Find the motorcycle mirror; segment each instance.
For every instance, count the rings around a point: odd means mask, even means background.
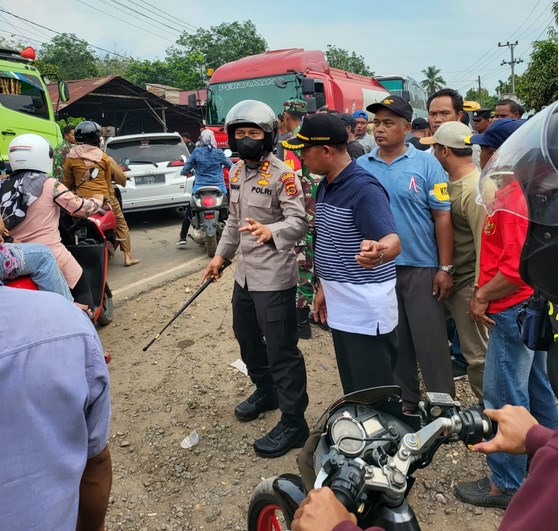
[[[277,78],[274,83],[277,87],[281,89],[285,89],[287,86],[287,82],[282,78]]]
[[[91,180],[95,179],[98,175],[99,174],[99,170],[98,168],[94,168],[94,169],[90,171],[90,178]]]
[[[187,160],[186,156],[184,155],[180,155],[179,160],[183,161],[181,162],[186,162]]]
[[[128,166],[130,164],[130,160],[129,158],[125,158],[123,161],[125,166]]]
[[[232,155],[232,151],[228,148],[224,150],[224,155],[228,158],[230,158]]]

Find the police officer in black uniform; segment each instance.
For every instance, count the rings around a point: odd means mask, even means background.
[[[271,108],[260,101],[246,100],[235,105],[228,113],[225,123],[230,148],[239,154],[240,160],[230,170],[230,213],[214,258],[206,268],[203,279],[217,274],[225,259],[232,259],[238,249],[239,257],[236,269],[232,304],[233,308],[233,329],[250,377],[256,387],[255,392],[235,408],[235,416],[242,421],[256,420],[261,412],[280,408],[282,414],[280,422],[265,436],[254,443],[255,452],[262,457],[279,457],[293,448],[302,447],[309,433],[304,413],[308,403],[306,388],[306,370],[302,355],[297,346],[297,327],[295,301],[298,272],[294,246],[305,234],[307,227],[303,195],[300,181],[291,168],[272,155],[277,135],[277,119]]]

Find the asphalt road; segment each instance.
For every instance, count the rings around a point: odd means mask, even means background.
[[[209,262],[205,248],[198,245],[189,238],[187,248],[176,248],[175,244],[180,230],[182,218],[172,210],[162,210],[125,214],[131,232],[132,250],[133,255],[142,260],[140,264],[130,267],[124,267],[123,253],[119,250],[110,261],[108,281],[113,293],[113,300],[116,306],[125,300],[149,289],[201,269]]]

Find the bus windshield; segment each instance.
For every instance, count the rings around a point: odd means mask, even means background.
[[[413,109],[413,117],[427,117],[427,109],[426,105],[427,99],[427,94],[423,88],[412,78],[395,77],[391,78],[379,78],[377,79],[381,84],[385,88],[392,94],[398,96],[403,97],[405,89],[409,94],[409,102]]]
[[[270,77],[256,78],[213,84],[209,85],[207,110],[208,114],[207,121],[208,125],[214,125],[223,124],[228,111],[237,103],[244,100],[252,99],[264,102],[272,108],[276,114],[282,112],[284,101],[297,96],[297,89],[295,88],[298,83],[294,74],[287,74]],[[276,86],[275,81],[282,78],[287,83],[287,87],[283,89]]]
[[[402,77],[398,79],[387,79],[379,80],[380,83],[392,94],[401,96],[401,94],[404,89],[404,81]]]
[[[45,119],[49,119],[49,112],[46,100],[46,96],[39,78],[30,74],[23,76],[4,71],[0,71],[0,105],[12,110],[28,114]]]

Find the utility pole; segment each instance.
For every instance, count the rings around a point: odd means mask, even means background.
[[[478,98],[480,106],[482,102],[481,99],[481,78],[479,74],[478,76]]]
[[[498,43],[498,47],[510,47],[511,59],[510,61],[502,61],[501,66],[506,64],[510,65],[511,69],[511,94],[515,96],[515,83],[514,68],[515,64],[519,64],[523,62],[523,59],[514,59],[514,47],[518,45],[518,41],[511,43],[508,42],[505,44]]]

